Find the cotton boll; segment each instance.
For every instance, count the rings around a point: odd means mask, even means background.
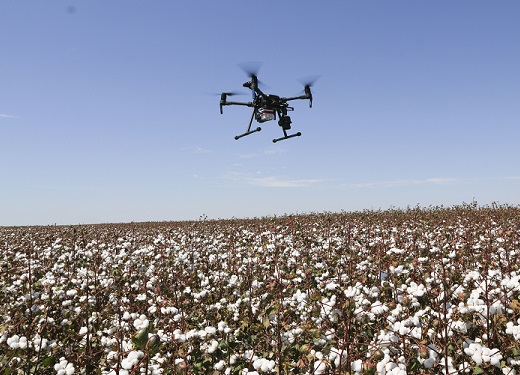
[[[133,365],[133,362],[131,360],[124,358],[121,362],[121,367],[124,369],[128,370],[132,369]]]
[[[138,330],[146,328],[149,326],[149,322],[145,315],[141,315],[136,319],[135,319],[133,323],[134,327]]]
[[[75,369],[72,363],[68,363],[65,369],[65,371],[66,375],[73,375],[75,371]]]
[[[20,339],[18,335],[13,335],[13,336],[7,339],[7,345],[13,349],[18,349],[19,347],[19,339]]]
[[[214,365],[214,369],[218,371],[221,371],[224,367],[225,366],[225,362],[224,360],[220,360],[219,362]]]
[[[324,361],[320,360],[316,361],[315,360],[314,367],[314,374],[320,375],[318,374],[324,374],[326,371],[326,364]]]
[[[19,348],[22,349],[26,349],[28,344],[27,343],[27,338],[25,336],[21,336],[23,337],[20,337],[19,342]]]
[[[61,359],[60,357],[60,362],[54,365],[54,368],[57,373],[57,375],[70,375],[74,374],[75,370],[73,364],[68,362],[63,356]]]
[[[363,363],[361,359],[352,362],[351,366],[351,370],[356,373],[361,373],[361,372],[363,369]]]
[[[207,353],[212,354],[210,353],[214,353],[217,350],[218,346],[218,342],[216,340],[212,340],[210,345],[207,350]]]
[[[382,314],[388,311],[389,309],[388,307],[381,302],[379,301],[377,301],[373,303],[371,307],[371,311],[373,314],[378,315]]]
[[[269,372],[273,370],[276,364],[274,360],[267,360],[269,361],[265,361],[264,365],[262,367],[262,371],[267,372]]]

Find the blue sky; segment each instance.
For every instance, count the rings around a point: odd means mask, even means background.
[[[41,1],[3,0],[0,7],[0,225],[34,225],[177,220],[266,216],[296,213],[457,204],[465,202],[520,204],[520,42],[520,2],[515,0],[493,1],[268,1],[245,1],[93,0]],[[219,97],[207,94],[241,89],[247,77],[237,64],[261,60],[260,79],[267,84],[266,92],[286,96],[297,95],[302,88],[297,79],[317,74],[322,75],[313,88],[314,106],[310,110],[306,101],[294,102],[293,129],[303,136],[274,144],[270,141],[282,133],[276,122],[262,124],[263,131],[236,141],[233,137],[246,129],[251,109],[227,106],[221,116],[218,109]]]

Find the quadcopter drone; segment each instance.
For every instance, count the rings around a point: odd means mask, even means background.
[[[265,94],[259,87],[259,81],[256,73],[248,72],[251,80],[242,85],[248,88],[252,91],[252,101],[248,102],[227,101],[228,96],[238,95],[234,92],[225,92],[221,93],[220,104],[220,113],[223,114],[223,106],[236,105],[252,107],[253,111],[249,123],[248,127],[246,132],[240,135],[235,136],[236,140],[248,135],[261,131],[261,127],[251,130],[253,119],[260,123],[275,120],[278,114],[278,124],[282,129],[284,136],[280,138],[273,139],[273,143],[302,135],[300,132],[288,135],[287,131],[291,129],[291,118],[286,114],[295,109],[287,104],[290,101],[300,99],[309,99],[309,108],[312,108],[312,101],[313,99],[311,91],[312,82],[304,83],[303,95],[292,97],[282,97],[270,94]]]

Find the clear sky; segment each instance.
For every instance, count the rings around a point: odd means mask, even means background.
[[[297,213],[458,204],[465,202],[520,204],[520,2],[516,0],[491,1],[361,0],[316,1],[296,0],[273,1],[69,0],[1,0],[0,5],[0,225],[34,225],[179,220],[254,217]],[[313,87],[314,105],[310,110],[306,101],[294,102],[293,131],[301,131],[303,136],[274,144],[271,140],[283,134],[275,122],[263,123],[262,131],[235,142],[234,136],[245,131],[251,113],[248,107],[225,107],[223,116],[218,109],[219,97],[207,94],[240,89],[248,77],[237,65],[249,61],[262,61],[259,77],[267,85],[266,92],[286,96],[297,95],[302,88],[298,80],[311,75],[322,75]]]

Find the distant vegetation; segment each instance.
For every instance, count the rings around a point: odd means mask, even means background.
[[[427,208],[349,213],[328,213],[241,220],[201,220],[196,222],[0,228],[0,374],[394,374],[520,374],[520,208],[504,206],[481,208],[473,204],[447,208]]]

